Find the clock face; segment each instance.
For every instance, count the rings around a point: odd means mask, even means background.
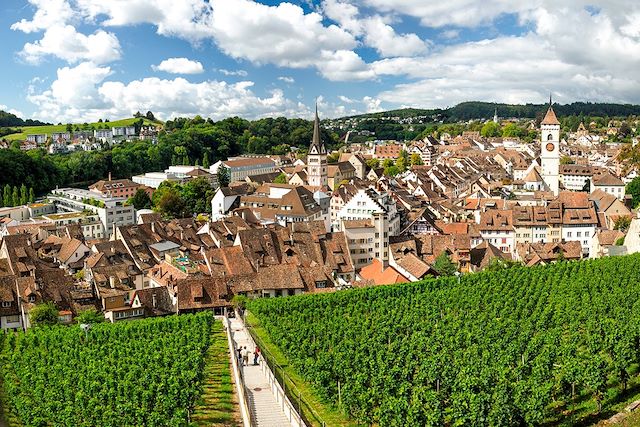
[[[553,151],[554,149],[555,148],[553,143],[548,143],[546,146],[547,151]]]

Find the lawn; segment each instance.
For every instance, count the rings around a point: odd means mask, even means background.
[[[66,123],[61,125],[32,126],[18,127],[11,126],[14,128],[19,128],[23,132],[6,135],[5,137],[8,141],[19,140],[24,140],[27,134],[49,134],[53,132],[65,132],[67,127]],[[104,123],[89,123],[89,126],[93,126],[98,129],[102,128],[106,125],[111,127],[126,126],[131,125],[139,119],[136,118],[128,118]],[[144,125],[157,124],[156,122],[143,118]],[[76,126],[79,126],[82,131],[83,124],[73,124],[74,130]]]
[[[198,426],[241,426],[242,424],[237,397],[235,393],[230,367],[230,360],[227,339],[221,322],[216,322],[213,327],[210,346],[205,356],[206,360],[204,371],[204,379],[203,392],[197,402],[191,419],[192,423]]]

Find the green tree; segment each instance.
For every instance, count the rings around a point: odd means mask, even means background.
[[[180,195],[184,201],[187,212],[194,213],[211,213],[211,200],[214,196],[215,192],[208,179],[204,177],[200,177],[189,181],[181,187]]]
[[[561,165],[574,164],[574,161],[570,158],[572,157],[566,156],[562,156],[560,159],[560,163]]]
[[[286,184],[287,182],[287,178],[286,174],[282,173],[280,173],[274,180],[273,182],[279,184]]]
[[[156,120],[154,115],[151,111],[147,111],[146,115],[145,116],[148,120],[153,121],[155,121]]]
[[[422,165],[424,164],[421,157],[418,153],[412,153],[410,159],[411,165]]]
[[[35,199],[35,195],[34,192],[33,187],[30,187],[29,190],[29,203],[34,203]]]
[[[334,164],[338,163],[340,155],[339,151],[334,153],[332,153],[327,156],[327,163],[330,164]]]
[[[614,222],[614,230],[619,230],[623,232],[627,231],[629,227],[631,222],[631,218],[628,216],[619,216]]]
[[[400,173],[406,171],[407,167],[407,162],[405,158],[406,157],[400,157],[398,158],[395,165],[398,169]]]
[[[230,173],[229,169],[225,166],[221,164],[218,168],[217,175],[217,179],[219,187],[226,187],[229,185],[230,181]]]
[[[438,256],[435,261],[433,265],[434,270],[435,270],[442,276],[450,276],[454,275],[457,271],[457,266],[452,262],[448,252],[444,252]]]
[[[640,177],[637,177],[627,184],[626,189],[626,193],[632,195],[632,207],[635,208],[640,204]]]
[[[380,163],[378,159],[374,158],[372,158],[365,161],[368,167],[372,169],[376,169],[380,167]]]
[[[210,164],[209,155],[207,151],[205,151],[203,157],[203,159],[202,164],[205,169],[209,169],[210,168]]]
[[[78,324],[90,324],[101,323],[105,321],[105,317],[100,313],[94,309],[89,309],[80,313],[75,319]]]
[[[190,216],[186,208],[186,204],[184,200],[178,192],[172,189],[161,197],[157,206],[157,211],[166,219],[181,218]]]
[[[33,307],[29,313],[29,317],[31,325],[35,327],[38,326],[49,326],[54,325],[58,323],[58,310],[55,305],[51,302],[48,302],[39,304]]]
[[[9,184],[5,184],[3,191],[3,206],[7,207],[12,206],[12,202],[11,187]]]
[[[20,197],[19,190],[17,186],[15,186],[13,187],[12,196],[12,205],[10,206],[19,206],[20,204]]]
[[[151,208],[152,204],[151,199],[148,194],[145,190],[140,188],[136,192],[134,195],[127,200],[127,203],[134,206],[136,210],[145,209]]]
[[[28,190],[25,184],[23,183],[20,188],[20,205],[25,205],[28,203],[29,199]]]
[[[70,123],[69,122],[66,126],[66,131],[69,132],[73,132],[73,125]]]
[[[484,137],[498,137],[502,135],[501,129],[500,125],[492,121],[485,123],[482,127],[481,131],[481,135]]]

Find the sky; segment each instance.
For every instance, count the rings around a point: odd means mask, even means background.
[[[267,0],[4,0],[0,1],[0,47],[4,61],[0,71],[0,108],[21,116],[55,123],[82,122],[129,117],[136,111],[152,111],[162,119],[199,114],[216,120],[235,115],[249,119],[280,116],[310,118],[317,100],[321,117],[333,117],[405,107],[448,107],[464,101],[520,103],[543,103],[552,92],[555,102],[566,103],[577,101],[640,103],[640,0],[526,0],[291,0],[287,2]]]

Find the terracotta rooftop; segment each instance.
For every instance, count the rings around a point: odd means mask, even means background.
[[[549,108],[546,114],[541,123],[541,125],[560,125],[560,123],[556,116],[555,112],[551,106],[549,106]]]

